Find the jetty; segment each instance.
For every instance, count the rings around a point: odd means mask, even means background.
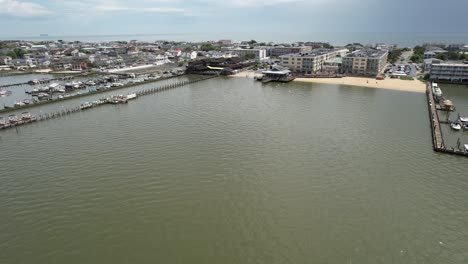
[[[431,82],[426,82],[426,91],[428,107],[429,118],[431,126],[432,142],[434,151],[449,154],[463,156],[468,157],[468,151],[458,148],[447,148],[444,143],[443,136],[440,124],[442,123],[439,118],[437,110],[435,98],[433,93],[432,84]]]
[[[0,130],[11,128],[16,128],[27,124],[39,122],[57,118],[75,113],[109,104],[122,103],[126,103],[130,100],[139,98],[139,97],[173,89],[187,85],[210,79],[218,77],[219,76],[203,76],[202,78],[186,81],[182,81],[151,88],[139,91],[135,93],[130,94],[126,96],[119,95],[115,95],[92,102],[87,102],[83,103],[79,106],[64,109],[54,112],[42,114],[33,117],[33,116],[28,115],[28,121],[24,117],[25,122],[14,122],[13,124],[6,121],[0,122]]]

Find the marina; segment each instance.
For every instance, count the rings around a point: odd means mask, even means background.
[[[147,89],[126,95],[115,95],[97,100],[92,102],[84,102],[79,106],[70,108],[66,108],[56,112],[41,114],[36,117],[27,112],[22,113],[21,117],[19,118],[15,115],[11,115],[6,119],[0,116],[0,130],[5,129],[12,128],[38,121],[43,121],[56,118],[67,115],[108,104],[123,104],[128,103],[129,100],[133,100],[138,97],[152,94],[180,87],[186,85],[195,83],[216,77],[218,76],[204,76],[201,78],[187,81],[183,81],[161,86]]]
[[[437,85],[433,85],[431,82],[427,82],[427,93],[426,91],[429,116],[431,126],[431,130],[433,149],[437,152],[462,156],[468,157],[468,150],[465,148],[461,148],[459,140],[457,143],[457,148],[453,147],[446,147],[444,141],[441,127],[441,123],[449,124],[452,129],[458,131],[463,129],[466,124],[461,122],[458,120],[453,122],[449,121],[444,122],[439,120],[438,108],[436,106],[436,101],[443,95],[440,89]],[[435,90],[438,94],[433,94]],[[446,109],[445,111],[450,111],[450,109]],[[440,108],[443,110],[446,108]]]
[[[115,90],[132,87],[146,83],[151,83],[157,81],[164,80],[180,76],[182,75],[162,75],[150,74],[136,78],[136,75],[123,74],[117,75],[113,74],[97,78],[80,81],[64,83],[63,85],[56,83],[29,90],[25,90],[25,93],[31,95],[32,99],[24,99],[16,102],[11,106],[4,105],[4,109],[0,109],[0,114],[17,110],[24,109],[36,106],[54,103],[72,99],[79,98]],[[86,88],[89,91],[81,91]],[[121,80],[127,80],[124,82]]]

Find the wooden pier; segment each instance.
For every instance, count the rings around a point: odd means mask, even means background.
[[[428,101],[428,108],[429,116],[431,127],[432,140],[433,146],[434,151],[448,154],[464,156],[468,157],[468,152],[461,149],[447,148],[444,143],[441,127],[440,126],[441,122],[439,118],[434,97],[433,95],[432,86],[431,82],[426,82],[426,93]]]
[[[15,128],[24,125],[36,122],[45,121],[50,119],[54,119],[60,117],[87,110],[91,108],[95,108],[107,104],[104,100],[99,100],[101,101],[96,102],[91,105],[86,107],[78,106],[70,108],[62,109],[62,110],[50,113],[41,114],[29,121],[19,122],[15,124],[10,124],[6,126],[0,127],[0,130],[11,128]],[[137,98],[141,96],[148,95],[164,91],[169,90],[191,84],[210,79],[217,77],[218,76],[205,76],[199,79],[187,81],[183,81],[152,88],[147,89],[137,92],[136,91]]]
[[[73,96],[48,100],[38,102],[24,105],[23,106],[11,107],[0,109],[0,114],[3,113],[15,111],[42,105],[54,103],[84,97],[101,93],[127,88],[141,85],[154,82],[165,80],[182,76],[184,75],[175,75],[177,76],[172,76],[153,80],[149,80],[141,83],[133,83],[121,86],[111,87],[112,88],[102,89],[94,92],[90,92],[79,94],[73,95]]]

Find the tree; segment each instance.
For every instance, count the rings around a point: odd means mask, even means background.
[[[201,50],[204,51],[219,50],[219,47],[217,47],[210,43],[205,43],[201,45]]]
[[[254,40],[250,40],[248,43],[248,44],[253,45],[257,43],[258,42]]]
[[[8,52],[7,55],[8,56],[12,57],[13,59],[22,58],[23,58],[26,53],[27,52],[19,48],[17,48],[13,49],[14,50]]]
[[[447,60],[448,58],[447,54],[443,53],[440,53],[436,55],[436,58],[442,60]]]
[[[255,54],[246,54],[241,57],[245,60],[255,59],[256,58]]]
[[[413,50],[414,54],[415,54],[423,56],[425,51],[426,51],[426,48],[421,46],[416,46],[416,48],[415,46]]]
[[[418,63],[422,62],[423,58],[420,54],[413,54],[410,58],[411,61],[417,63]]]

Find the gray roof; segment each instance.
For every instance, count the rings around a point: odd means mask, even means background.
[[[363,49],[351,53],[346,56],[347,57],[363,57],[374,58],[378,58],[383,56],[389,52],[386,50],[367,49]]]

